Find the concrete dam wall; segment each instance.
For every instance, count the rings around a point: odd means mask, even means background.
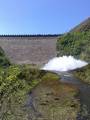
[[[41,65],[47,63],[48,60],[56,56],[56,43],[58,35],[21,35],[23,36],[17,35],[8,35],[4,36],[0,36],[0,45],[4,50],[7,56],[8,56],[12,63],[21,64],[36,64]]]

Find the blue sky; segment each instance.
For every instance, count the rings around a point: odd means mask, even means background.
[[[0,34],[55,34],[62,33],[66,32],[85,19],[90,16],[90,0],[0,0]]]

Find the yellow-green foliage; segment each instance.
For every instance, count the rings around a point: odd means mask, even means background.
[[[26,117],[28,113],[27,110],[23,111],[25,110],[22,110],[27,108],[24,108],[26,99],[27,99],[28,95],[28,94],[32,89],[34,87],[42,80],[42,78],[45,74],[45,72],[43,71],[41,71],[37,69],[24,66],[13,65],[13,66],[8,67],[7,69],[1,68],[0,69],[0,120],[7,120],[5,119],[10,120],[16,120],[15,116],[17,116],[17,120],[22,119],[22,120],[25,119],[25,115]]]
[[[59,80],[60,78],[57,74],[48,72],[49,73],[47,73],[41,78],[44,80]]]

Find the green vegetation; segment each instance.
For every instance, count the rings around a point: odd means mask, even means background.
[[[44,71],[41,71],[34,67],[25,65],[12,65],[6,69],[2,68],[0,70],[0,120],[29,120],[28,116],[32,113],[31,110],[30,106],[26,106],[30,95],[31,90],[33,92],[35,88],[38,98],[42,97],[41,98],[42,100],[39,100],[40,104],[44,105],[43,101],[44,99],[45,101],[45,97],[46,91],[48,95],[47,96],[48,101],[50,102],[46,108],[48,109],[46,111],[44,108],[45,116],[47,113],[47,116],[49,111],[53,112],[55,110],[56,113],[54,114],[60,115],[58,117],[70,118],[72,118],[76,119],[77,113],[79,110],[79,102],[75,97],[78,93],[77,89],[71,86],[64,84],[59,83],[59,76],[53,73]],[[50,97],[48,93],[49,93],[51,90],[52,94]],[[38,87],[39,89],[40,90],[42,90],[38,93]],[[41,85],[41,88],[39,88],[39,85]],[[41,110],[39,107],[38,111]],[[49,116],[49,118],[51,114],[52,116],[52,112]],[[37,94],[41,94],[42,95],[39,95]],[[56,117],[56,116],[57,115],[53,116]],[[54,101],[52,100],[55,99]],[[59,102],[55,102],[56,101],[57,101]],[[37,87],[35,87],[36,85]],[[43,94],[42,93],[43,90]],[[62,113],[62,117],[61,115]],[[47,88],[47,91],[46,90]],[[59,98],[59,101],[58,100]]]
[[[1,47],[0,48],[0,67],[6,67],[10,65],[10,62],[5,55],[5,54]]]
[[[65,34],[61,37],[58,39],[57,44],[57,51],[58,51],[57,55],[60,56],[67,55],[71,55],[75,57],[83,60],[90,61],[90,31],[86,32],[73,32]]]
[[[71,119],[76,120],[77,114],[80,108],[79,102],[76,98],[75,96],[78,94],[78,90],[75,87],[60,83],[59,79],[61,78],[57,75],[57,74],[41,70],[40,70],[33,65],[11,65],[7,67],[7,65],[5,66],[0,66],[0,120],[30,120],[32,117],[32,120],[34,120],[34,118],[36,114],[33,114],[32,107],[29,105],[27,105],[29,100],[30,103],[31,101],[30,97],[32,92],[33,95],[33,91],[36,91],[36,95],[39,100],[39,106],[38,105],[38,103],[34,103],[35,104],[38,106],[37,114],[38,114],[39,111],[42,115],[43,114],[43,117],[47,117],[47,119],[52,119],[52,114],[54,115],[54,119],[60,120],[59,119],[60,118]],[[46,103],[45,103],[47,100],[47,105],[45,106]],[[36,115],[36,119],[38,120],[37,116]],[[52,94],[49,93],[52,92]],[[35,95],[34,98],[35,100]],[[58,118],[57,117],[58,114]]]
[[[57,56],[70,55],[71,55],[77,58],[88,61],[89,63],[90,61],[90,18],[86,19],[85,21],[78,25],[69,32],[59,37],[58,41],[57,42]]]
[[[43,81],[44,79],[46,81],[51,79],[56,81],[57,80],[61,79],[60,78],[57,74],[49,72],[43,77]]]
[[[73,73],[75,76],[76,77],[85,82],[90,84],[90,64],[88,64],[88,65],[82,68],[76,69],[78,70],[73,71]]]
[[[26,107],[25,106],[27,100],[29,96],[30,91],[39,83],[41,82],[43,76],[45,76],[46,72],[38,70],[39,69],[32,68],[28,66],[20,66],[15,65],[11,66],[6,69],[1,68],[0,71],[0,120],[26,120],[29,113],[29,109]]]

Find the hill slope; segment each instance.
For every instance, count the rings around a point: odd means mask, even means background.
[[[65,33],[61,38],[60,36],[57,42],[57,54],[58,56],[67,55],[71,55],[77,58],[88,61],[89,63],[90,61],[90,19],[87,19],[85,23],[85,21],[79,25],[79,26],[75,28],[70,32],[69,31],[66,35]]]
[[[84,21],[72,29],[70,32],[80,32],[89,31],[90,29],[90,17],[88,18]]]

